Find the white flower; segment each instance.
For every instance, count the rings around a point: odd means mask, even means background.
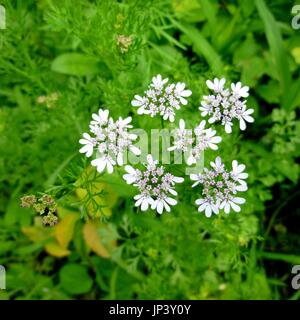
[[[220,209],[224,209],[224,212],[229,215],[231,207],[235,212],[240,212],[241,209],[239,205],[238,207],[238,204],[243,204],[245,203],[245,199],[244,198],[236,197],[230,197],[230,198],[223,201],[220,206]]]
[[[135,206],[139,207],[140,206],[142,211],[144,211],[148,210],[148,207],[153,205],[154,201],[149,195],[150,194],[144,193],[146,194],[139,194],[133,197],[135,201],[136,199]]]
[[[160,215],[165,210],[170,213],[171,206],[177,205],[177,201],[169,196],[170,194],[176,197],[177,193],[174,189],[176,183],[181,183],[185,180],[181,177],[177,177],[169,173],[165,173],[164,167],[158,165],[158,161],[153,159],[152,155],[148,154],[147,157],[147,162],[145,165],[145,170],[141,171],[130,166],[129,165],[125,166],[126,174],[123,175],[123,179],[129,184],[133,184],[133,186],[137,187],[140,193],[133,198],[136,200],[135,206],[140,206],[142,211],[146,211],[151,205],[151,209],[157,211]]]
[[[199,108],[201,112],[201,116],[209,116],[209,123],[221,122],[225,129],[225,133],[232,133],[233,119],[238,119],[241,131],[246,129],[246,122],[254,122],[254,118],[249,115],[255,111],[252,109],[247,109],[246,104],[246,100],[241,99],[249,96],[248,90],[250,88],[246,86],[242,86],[241,82],[231,84],[231,91],[224,88],[225,80],[224,78],[220,80],[215,78],[213,82],[209,80],[206,81],[208,87],[215,93],[211,95],[204,96]]]
[[[169,151],[179,150],[184,152],[188,151],[194,140],[192,137],[192,130],[189,130],[185,129],[185,121],[182,119],[180,119],[179,122],[179,128],[175,129],[174,140],[174,145],[168,148],[168,152]]]
[[[103,172],[107,167],[107,171],[110,175],[113,171],[113,167],[116,163],[110,156],[106,155],[101,157],[100,157],[96,159],[92,160],[91,164],[96,167],[98,172],[100,173]]]
[[[123,159],[126,148],[136,155],[140,155],[140,150],[132,144],[137,139],[137,136],[128,132],[128,129],[132,128],[131,122],[132,118],[128,117],[124,119],[121,117],[115,122],[109,115],[109,110],[99,109],[98,113],[92,114],[92,119],[90,123],[90,131],[95,136],[91,136],[87,133],[83,133],[83,138],[79,142],[84,145],[80,150],[80,153],[86,153],[86,157],[91,157],[95,150],[96,152],[96,158],[90,163],[96,167],[98,172],[103,172],[106,168],[108,173],[113,173],[113,168],[117,163],[119,166],[123,165]]]
[[[243,180],[248,178],[248,174],[243,172],[245,169],[246,168],[244,164],[240,164],[240,166],[236,160],[233,160],[232,163],[232,168],[231,175],[234,180],[238,182],[242,185],[246,185],[246,182]]]
[[[224,121],[225,132],[229,134],[232,132],[232,128],[233,124],[231,121],[225,120]]]
[[[140,177],[141,173],[140,171],[135,169],[131,166],[126,164],[125,169],[127,173],[123,175],[124,180],[128,183],[126,184],[131,184],[137,181]]]
[[[213,110],[212,106],[208,104],[204,101],[201,101],[201,106],[199,108],[200,111],[203,111],[201,112],[201,116],[203,116],[203,117],[209,114],[211,114],[212,110]],[[206,97],[207,99],[207,96],[203,97],[205,98]]]
[[[239,97],[243,97],[245,98],[249,96],[248,90],[249,92],[249,87],[247,86],[242,86],[241,82],[237,82],[236,84],[232,83],[231,86],[231,87],[233,94],[239,98]]]
[[[192,185],[192,189],[193,188],[199,184],[200,182],[201,184],[202,179],[201,174],[192,174],[191,173],[190,178],[192,181],[197,181]]]
[[[159,214],[163,214],[162,213],[164,209],[168,212],[172,211],[171,210],[170,205],[173,206],[177,204],[177,202],[176,200],[166,196],[163,196],[165,197],[155,200],[151,206],[152,211],[153,210],[156,210]]]
[[[146,109],[148,105],[149,101],[146,97],[141,97],[138,95],[136,95],[134,96],[135,100],[132,100],[131,104],[135,107],[139,107],[137,111],[138,115],[150,113],[148,109],[147,111]]]
[[[240,129],[243,130],[247,129],[246,128],[246,122],[252,123],[254,122],[254,118],[251,116],[249,115],[252,114],[254,111],[254,109],[246,109],[246,105],[243,104],[243,105],[240,110],[237,111],[237,117],[239,120]]]
[[[208,87],[208,88],[216,92],[217,93],[222,92],[224,87],[224,85],[226,81],[224,78],[220,79],[220,80],[217,78],[215,78],[213,82],[211,80],[207,80],[206,83]]]
[[[195,201],[196,205],[200,206],[198,208],[199,213],[200,212],[205,211],[205,214],[207,218],[211,217],[212,213],[218,214],[219,213],[219,209],[217,205],[213,203],[206,199],[198,199]]]
[[[192,136],[192,130],[185,129],[185,123],[183,119],[180,119],[179,124],[179,128],[175,130],[174,145],[168,148],[169,151],[180,150],[188,155],[187,160],[187,164],[191,165],[198,162],[197,161],[200,157],[203,151],[209,148],[213,150],[218,149],[217,143],[221,142],[221,137],[215,135],[216,131],[209,128],[205,129],[206,120],[202,120],[199,125],[195,127],[193,131],[195,135],[195,137]]]
[[[85,153],[87,157],[91,157],[93,153],[94,147],[96,144],[96,140],[93,138],[87,133],[83,133],[83,135],[84,139],[80,139],[79,142],[79,143],[85,145],[78,151],[81,153]]]
[[[150,115],[152,117],[159,115],[165,120],[169,120],[170,122],[174,122],[175,118],[175,111],[180,109],[181,105],[186,105],[188,100],[184,99],[188,97],[192,94],[191,90],[185,90],[185,83],[167,84],[168,79],[162,79],[162,75],[158,75],[152,78],[152,83],[148,87],[148,88],[145,92],[145,96],[142,97],[138,95],[134,95],[134,100],[131,101],[132,106],[138,107],[137,112],[139,115],[144,114]]]
[[[221,142],[222,140],[222,138],[218,136],[216,136],[217,131],[210,128],[209,128],[205,131],[206,135],[206,142],[209,148],[213,150],[217,150],[218,148],[218,146],[216,144]]]
[[[232,163],[233,170],[229,172],[226,169],[220,157],[217,157],[214,162],[210,162],[212,170],[205,168],[201,174],[191,174],[190,179],[194,182],[192,186],[193,188],[200,184],[203,185],[202,198],[196,199],[196,203],[199,212],[205,211],[205,216],[210,217],[213,213],[218,214],[220,209],[224,209],[225,213],[228,214],[231,208],[238,213],[241,210],[238,204],[246,203],[244,198],[236,197],[237,192],[243,192],[247,190],[247,183],[243,180],[248,177],[248,173],[243,173],[246,165],[240,164],[235,160]]]
[[[156,90],[162,90],[163,87],[168,81],[167,77],[166,79],[162,79],[162,77],[159,73],[158,75],[153,77],[152,79],[152,83],[149,85],[152,87]]]
[[[180,99],[180,101],[183,105],[187,105],[188,101],[183,97],[187,97],[191,96],[192,92],[191,90],[184,90],[186,85],[184,84],[186,83],[180,83],[180,82],[176,84],[174,94],[175,92],[175,96]]]
[[[175,113],[173,109],[171,108],[167,108],[162,111],[161,112],[162,117],[163,115],[163,120],[169,120],[170,122],[174,122],[175,118]]]
[[[99,125],[101,126],[106,124],[108,120],[109,110],[107,110],[99,109],[98,114],[94,113],[92,115],[93,120],[91,121],[91,125]]]

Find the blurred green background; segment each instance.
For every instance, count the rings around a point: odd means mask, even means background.
[[[300,93],[300,31],[291,27],[293,1],[281,0],[268,1],[258,0],[165,0],[91,1],[21,0],[0,2],[6,8],[6,30],[0,30],[0,263],[6,268],[6,290],[0,290],[0,299],[299,299],[300,292],[291,288],[291,267],[300,263],[299,208],[299,161],[300,123],[299,119]],[[159,73],[175,81],[185,82],[193,94],[187,106],[182,108],[177,116],[185,119],[190,126],[200,121],[199,105],[202,95],[208,93],[205,80],[225,76],[229,81],[240,81],[251,88],[247,106],[255,109],[255,121],[243,134],[235,127],[232,135],[226,135],[217,152],[228,165],[234,158],[247,165],[249,190],[246,194],[247,201],[240,213],[223,214],[209,219],[197,212],[194,202],[197,196],[187,180],[179,189],[179,203],[171,214],[158,216],[151,212],[140,214],[133,206],[134,190],[125,185],[121,178],[123,168],[119,168],[112,176],[98,175],[79,152],[79,138],[88,128],[90,117],[100,106],[107,107],[114,117],[133,115],[133,125],[149,130],[158,126],[160,121],[137,115],[129,103],[135,94],[142,94],[153,75]],[[59,223],[50,229],[42,226],[40,217],[32,210],[20,207],[20,196],[31,194],[40,195],[44,193],[52,194],[58,206]],[[205,165],[216,156],[215,151],[205,154]],[[224,129],[218,126],[218,134]]]

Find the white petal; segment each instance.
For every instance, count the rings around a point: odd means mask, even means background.
[[[104,171],[106,165],[106,161],[102,159],[96,159],[92,161],[91,164],[92,166],[96,166],[97,171],[100,173],[103,171]]]
[[[89,141],[91,138],[89,134],[87,133],[83,133],[83,137]]]
[[[136,207],[140,206],[143,200],[143,197],[141,197],[135,202],[135,206],[138,206]]]
[[[235,203],[239,204],[243,204],[247,201],[243,198],[239,197],[235,197],[232,201]]]
[[[175,146],[171,146],[173,147],[170,147],[166,150],[170,151],[173,151],[177,149],[177,147]]]
[[[193,165],[191,164],[196,163],[196,159],[192,156],[194,155],[190,155],[187,160],[187,164],[189,165]]]
[[[218,146],[212,143],[208,143],[209,148],[213,150],[217,150],[218,148]]]
[[[123,154],[122,153],[118,153],[117,158],[117,164],[120,166],[124,165],[123,164]]]
[[[211,80],[207,80],[206,83],[207,87],[212,90],[214,90],[214,84]]]
[[[231,206],[234,211],[236,212],[240,212],[241,210],[241,208],[233,202],[231,202]]]
[[[175,199],[167,197],[166,199],[165,197],[165,201],[171,205],[173,205],[173,206],[177,204],[177,201]]]
[[[240,173],[244,171],[246,167],[244,164],[241,164],[237,166],[236,171],[238,173]]]
[[[239,179],[247,179],[249,175],[247,174],[249,173],[240,173],[239,175]]]
[[[167,203],[167,202],[164,201],[163,203],[164,207],[168,213],[169,211],[170,213],[171,209],[170,207]]]
[[[207,205],[205,211],[206,218],[207,216],[208,218],[211,217],[212,213],[212,209],[211,209],[210,205]]]
[[[136,171],[132,166],[128,165],[126,165],[125,168],[126,171],[131,174],[135,174],[136,172]]]
[[[199,175],[197,174],[190,174],[190,179],[194,181],[197,181],[199,179]]]
[[[246,183],[244,182],[246,184],[240,185],[235,187],[236,190],[242,192],[247,191],[248,188]]]
[[[179,177],[174,176],[172,180],[177,183],[181,183],[185,180],[183,179],[185,178]]]
[[[215,161],[217,166],[220,167],[222,163],[221,157],[218,156],[216,159],[216,161]]]
[[[148,210],[149,204],[147,199],[145,199],[142,201],[141,210],[144,211]]]
[[[192,95],[192,91],[190,90],[185,90],[181,92],[181,96],[184,97],[188,97]]]
[[[132,152],[136,155],[140,155],[141,154],[141,150],[135,146],[131,145],[129,148],[131,152]]]
[[[207,206],[207,203],[204,203],[200,205],[198,209],[199,212],[201,212],[205,210]]]
[[[235,172],[238,165],[238,164],[237,160],[233,160],[232,163],[232,167],[234,172]]]
[[[229,134],[232,132],[232,126],[228,124],[226,124],[225,127],[225,132]]]
[[[113,171],[113,166],[110,161],[107,161],[107,171],[110,175]]]
[[[199,206],[203,204],[205,201],[204,199],[198,199],[195,201],[196,205],[200,205]]]
[[[125,174],[124,173],[123,178],[127,183],[127,184],[131,184],[136,181],[136,180],[135,176],[134,176],[130,174]]]
[[[169,188],[168,191],[170,193],[175,196],[177,196],[178,193],[173,189]]]
[[[230,207],[229,203],[226,203],[224,209],[225,213],[228,214],[230,213]]]
[[[240,130],[244,131],[246,128],[246,124],[243,118],[240,118],[239,122],[240,126]]]
[[[244,115],[243,117],[245,121],[250,122],[248,123],[253,123],[254,122],[254,118],[250,116]]]
[[[179,122],[179,128],[182,130],[186,129],[185,128],[185,121],[182,119],[180,119]]]
[[[162,201],[158,201],[157,204],[156,209],[159,214],[162,214],[164,206]]]

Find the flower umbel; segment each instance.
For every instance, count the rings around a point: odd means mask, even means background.
[[[254,122],[254,118],[250,115],[255,111],[252,109],[247,109],[246,102],[248,101],[243,99],[249,97],[248,89],[250,88],[246,86],[242,86],[241,82],[231,84],[231,90],[223,87],[226,81],[224,78],[220,79],[215,78],[213,82],[209,80],[206,81],[207,87],[215,93],[204,97],[199,108],[202,116],[209,116],[209,123],[213,123],[219,121],[224,125],[226,133],[231,133],[232,131],[233,119],[238,119],[241,131],[246,129],[246,122],[250,123]]]
[[[202,152],[207,149],[217,150],[218,148],[217,144],[221,142],[222,138],[216,135],[216,131],[210,128],[205,129],[206,121],[202,120],[199,125],[194,128],[193,133],[192,130],[185,129],[185,123],[183,119],[180,119],[179,123],[179,127],[176,131],[174,139],[174,145],[167,149],[170,151],[179,150],[188,155],[187,162],[188,166],[189,165],[195,164],[200,157]],[[191,134],[194,133],[195,137]]]
[[[232,171],[227,171],[219,156],[215,161],[210,163],[212,169],[204,168],[203,173],[199,174],[191,174],[190,177],[193,182],[192,188],[202,183],[203,187],[202,194],[203,198],[197,199],[195,203],[199,206],[198,209],[199,212],[205,211],[206,217],[211,217],[212,213],[218,214],[220,209],[224,209],[225,213],[229,214],[231,209],[238,213],[241,210],[239,205],[245,203],[245,199],[236,196],[238,192],[242,192],[247,190],[247,185],[244,179],[248,178],[248,174],[243,172],[246,166],[242,164],[239,165],[236,160],[232,161]]]
[[[24,196],[20,198],[21,202],[21,207],[32,208],[36,211],[36,213],[42,216],[42,222],[46,227],[46,225],[53,226],[58,223],[57,210],[57,205],[53,197],[47,194],[45,194],[38,198],[34,195]]]
[[[115,122],[109,115],[109,110],[105,110],[99,109],[98,114],[93,113],[92,118],[93,119],[90,123],[90,131],[92,135],[85,133],[83,134],[83,138],[78,141],[84,146],[79,151],[86,154],[87,157],[91,157],[96,150],[96,158],[90,162],[93,166],[97,167],[97,171],[101,173],[106,167],[108,173],[113,173],[113,168],[116,164],[123,165],[123,159],[125,150],[128,149],[136,155],[140,155],[140,151],[137,147],[133,146],[133,142],[138,137],[134,134],[130,134],[127,130],[133,127],[130,125],[131,117],[123,119],[121,117]]]
[[[141,171],[130,166],[129,165],[125,166],[126,174],[122,175],[128,184],[132,184],[139,189],[140,193],[134,196],[135,206],[140,207],[142,211],[146,211],[150,206],[152,210],[156,210],[160,215],[165,210],[170,213],[171,209],[170,206],[176,205],[178,201],[168,196],[170,194],[176,197],[177,193],[174,189],[176,183],[181,183],[185,180],[183,178],[174,176],[170,173],[165,173],[165,170],[163,166],[158,166],[158,161],[154,160],[151,155],[147,155],[147,162],[145,165],[145,170]]]
[[[138,107],[137,113],[140,115],[143,114],[147,114],[153,117],[159,114],[164,120],[168,120],[173,123],[175,119],[175,111],[180,109],[181,105],[185,105],[189,102],[184,98],[191,96],[192,92],[185,89],[185,84],[179,82],[175,84],[167,84],[169,79],[162,79],[162,77],[159,73],[158,75],[152,78],[152,83],[148,86],[148,90],[145,91],[145,95],[142,97],[138,95],[135,95],[131,103],[133,107]]]

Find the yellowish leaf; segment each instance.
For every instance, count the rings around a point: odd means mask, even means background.
[[[112,186],[105,182],[93,181],[95,173],[95,167],[89,166],[83,173],[76,183],[77,188],[76,191],[76,195],[81,201],[87,198],[88,193],[86,189],[81,187],[84,181],[90,181],[88,187],[90,198],[92,195],[92,199],[87,199],[86,205],[90,216],[94,218],[98,218],[103,215],[110,217],[112,213],[111,209],[115,205],[117,201],[119,196],[112,187]],[[97,206],[102,206],[98,210]],[[103,192],[103,195],[98,193]]]
[[[113,202],[110,203],[106,198],[105,200],[105,196],[96,195],[92,197],[94,198],[93,199],[97,205],[102,206],[104,206],[95,211],[94,203],[90,200],[87,204],[87,208],[89,213],[91,217],[99,218],[101,215],[105,215],[106,217],[110,217],[112,213],[111,207]],[[87,193],[87,190],[82,188],[77,188],[76,190],[76,194],[79,199],[82,200],[86,197]],[[102,189],[103,191],[102,184],[97,184],[97,185],[99,189],[96,189],[95,185],[94,187],[95,189],[93,193],[100,192]]]
[[[76,213],[72,210],[70,210],[66,208],[59,206],[58,206],[57,210],[59,218],[62,219],[66,216],[72,214]],[[74,199],[71,200],[75,201],[76,200],[75,196]]]
[[[79,215],[75,214],[71,213],[73,214],[68,214],[56,225],[55,230],[55,236],[59,245],[63,248],[67,248],[73,236],[75,224],[78,219],[79,219]]]
[[[53,230],[49,230],[48,228],[42,227],[33,226],[29,226],[27,227],[22,227],[22,231],[31,241],[36,242],[41,242],[49,238],[53,235]]]
[[[296,47],[292,49],[291,52],[291,53],[295,60],[297,64],[300,64],[300,47]]]
[[[109,258],[110,256],[109,252],[108,251],[103,245],[100,238],[97,227],[97,224],[96,224],[92,222],[88,222],[84,225],[83,229],[83,233],[84,239],[88,247],[99,256],[103,257],[104,258]]]
[[[68,256],[70,253],[70,251],[66,249],[61,247],[58,243],[54,242],[52,242],[45,245],[45,249],[47,253],[55,257],[56,257],[60,258]]]

